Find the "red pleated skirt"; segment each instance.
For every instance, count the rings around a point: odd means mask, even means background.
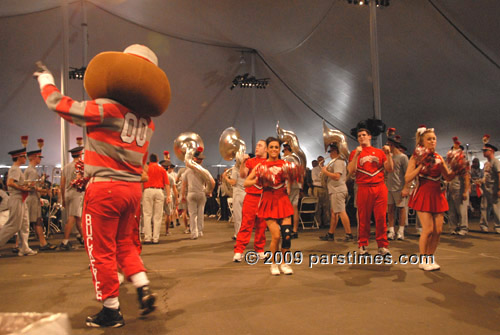
[[[420,178],[419,182],[419,186],[414,194],[410,198],[409,203],[409,207],[417,211],[427,212],[434,213],[441,213],[447,211],[449,208],[445,193],[441,188],[441,182]]]
[[[280,219],[288,217],[293,215],[293,207],[286,192],[285,186],[279,189],[271,189],[265,188],[262,194],[257,214],[259,218],[266,219]]]

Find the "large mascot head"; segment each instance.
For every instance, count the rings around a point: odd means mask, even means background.
[[[166,75],[158,66],[158,60],[153,51],[142,45],[135,44],[128,47],[122,52],[103,52],[94,57],[89,64],[85,73],[84,86],[88,94],[92,99],[107,98],[117,101],[140,115],[153,117],[161,115],[167,108],[171,98],[170,84]]]

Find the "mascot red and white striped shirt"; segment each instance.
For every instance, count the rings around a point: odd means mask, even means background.
[[[144,165],[146,161],[149,143],[154,131],[154,124],[150,117],[139,116],[126,107],[111,99],[98,99],[90,101],[78,102],[64,95],[52,84],[43,86],[42,95],[48,107],[56,112],[68,122],[81,126],[86,126],[88,138],[85,149],[85,175],[89,177],[107,177],[122,181],[139,182]]]

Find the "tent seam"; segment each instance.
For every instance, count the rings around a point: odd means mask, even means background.
[[[494,65],[499,69],[500,69],[500,65],[497,63],[480,48],[468,37],[465,34],[457,25],[453,23],[449,17],[440,9],[436,6],[432,0],[428,0],[428,1],[434,8],[451,26],[468,42],[481,54]]]

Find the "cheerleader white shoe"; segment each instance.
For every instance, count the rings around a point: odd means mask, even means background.
[[[281,264],[280,266],[280,270],[283,274],[288,275],[292,275],[293,273],[293,269],[287,264]]]
[[[276,264],[272,264],[270,269],[271,273],[271,275],[276,276],[280,275],[280,271],[278,265]]]
[[[440,270],[440,266],[436,261],[435,263],[435,258],[434,261],[432,263],[428,263],[424,268],[424,271],[435,271]]]
[[[421,257],[420,261],[421,259],[421,261],[418,266],[419,266],[420,269],[424,270],[424,269],[427,265],[427,258],[423,257]]]

